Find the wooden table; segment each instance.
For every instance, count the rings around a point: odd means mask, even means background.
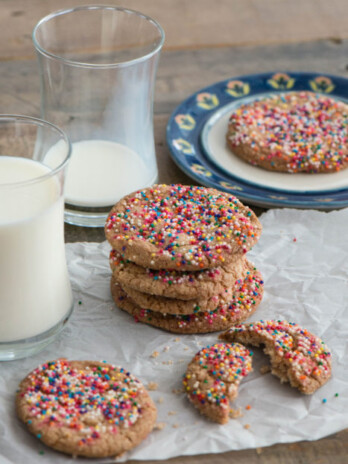
[[[287,2],[279,0],[127,0],[121,5],[140,10],[158,20],[166,31],[166,44],[161,56],[157,77],[154,121],[156,146],[161,183],[193,183],[190,179],[177,168],[170,157],[165,138],[165,129],[170,114],[179,103],[200,88],[221,80],[244,74],[266,71],[309,71],[326,72],[348,76],[348,4],[347,0],[292,0]],[[13,113],[39,116],[39,79],[31,36],[32,28],[41,17],[54,10],[92,2],[63,0],[0,0],[0,107],[2,113]],[[348,464],[348,429],[341,432],[318,441],[279,445],[253,450],[236,451],[215,455],[180,457],[167,461],[151,461],[151,464],[166,462],[192,464],[224,463],[247,464]],[[66,242],[105,240],[102,228],[90,229],[65,225]],[[253,208],[259,215],[262,208]]]

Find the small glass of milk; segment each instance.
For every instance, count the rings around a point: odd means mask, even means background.
[[[11,360],[31,355],[46,346],[62,328],[72,312],[73,301],[66,260],[64,242],[64,208],[63,189],[66,166],[70,157],[71,147],[67,136],[55,126],[42,120],[23,116],[0,115],[0,361]],[[59,147],[60,157],[48,166],[45,161],[46,156],[53,146]]]
[[[95,5],[78,7],[55,12],[41,19],[33,30],[33,41],[37,52],[41,81],[41,117],[55,124],[66,132],[72,143],[72,155],[67,174],[65,189],[65,221],[71,224],[94,227],[104,226],[109,209],[123,196],[135,190],[150,186],[158,180],[153,131],[153,102],[155,78],[160,53],[164,40],[164,33],[160,25],[148,16],[132,10],[114,6]],[[45,162],[54,164],[59,156],[59,147],[52,147]]]

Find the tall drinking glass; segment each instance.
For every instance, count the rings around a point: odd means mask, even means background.
[[[124,195],[140,188],[148,187],[157,181],[158,175],[154,144],[153,125],[153,102],[155,78],[160,51],[164,40],[163,30],[156,21],[138,12],[118,7],[100,6],[84,6],[52,13],[39,21],[33,32],[33,41],[37,52],[41,79],[41,116],[65,130],[72,142],[72,156],[67,175],[65,193],[65,221],[72,224],[95,227],[104,225],[106,217],[112,205]]]
[[[70,144],[65,134],[55,126],[39,119],[13,115],[0,115],[0,361],[15,359],[33,354],[48,344],[64,325],[72,310],[73,302],[65,255],[64,238],[64,208],[63,191],[65,171],[70,155]],[[46,163],[54,150],[56,163]]]

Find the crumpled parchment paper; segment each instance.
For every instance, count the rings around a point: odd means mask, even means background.
[[[110,296],[109,283],[111,274],[108,263],[109,247],[107,243],[78,243],[66,245],[68,263],[76,303],[73,315],[64,330],[55,341],[43,351],[31,358],[0,364],[0,464],[36,464],[42,460],[53,464],[77,462],[72,458],[50,450],[26,431],[15,416],[14,399],[16,388],[21,379],[40,363],[57,358],[105,360],[128,369],[147,385],[150,381],[158,384],[157,390],[149,392],[158,406],[158,422],[165,422],[165,427],[152,433],[141,445],[119,459],[165,459],[173,456],[220,452],[266,446],[276,443],[318,439],[348,427],[348,245],[346,238],[348,226],[348,209],[328,213],[285,209],[269,211],[262,216],[263,232],[260,241],[248,255],[264,275],[265,285],[264,300],[250,320],[280,318],[296,322],[324,339],[333,353],[333,378],[312,396],[306,396],[285,384],[269,373],[262,375],[259,368],[269,363],[267,359],[258,349],[254,350],[253,371],[241,384],[238,397],[233,407],[240,408],[243,415],[223,426],[209,422],[192,407],[180,390],[182,377],[189,361],[201,347],[217,341],[217,334],[199,335],[175,335],[135,322],[132,317],[116,308]],[[160,354],[156,357],[151,357],[155,350]]]

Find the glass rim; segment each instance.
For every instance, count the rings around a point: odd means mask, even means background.
[[[65,9],[57,10],[41,18],[35,26],[32,33],[32,39],[36,51],[49,58],[77,67],[101,69],[104,68],[113,68],[124,67],[139,63],[146,60],[155,55],[161,50],[165,39],[165,34],[161,25],[155,20],[149,16],[138,11],[118,6],[106,5],[85,5]],[[57,17],[83,10],[108,10],[119,11],[140,17],[154,25],[160,33],[160,40],[156,47],[148,53],[140,57],[116,63],[107,63],[103,64],[78,61],[69,59],[48,51],[39,42],[36,36],[39,29],[42,25]]]
[[[8,188],[13,187],[19,187],[29,185],[46,180],[53,177],[60,171],[64,169],[68,163],[71,157],[71,143],[68,137],[65,132],[55,125],[49,122],[39,118],[24,115],[10,114],[0,114],[0,125],[5,122],[13,123],[20,122],[30,124],[37,126],[53,129],[60,135],[66,144],[67,148],[67,153],[63,160],[58,166],[53,169],[49,168],[51,170],[45,174],[24,181],[4,183],[0,184],[0,189]],[[31,158],[18,157],[25,159],[29,159]]]

